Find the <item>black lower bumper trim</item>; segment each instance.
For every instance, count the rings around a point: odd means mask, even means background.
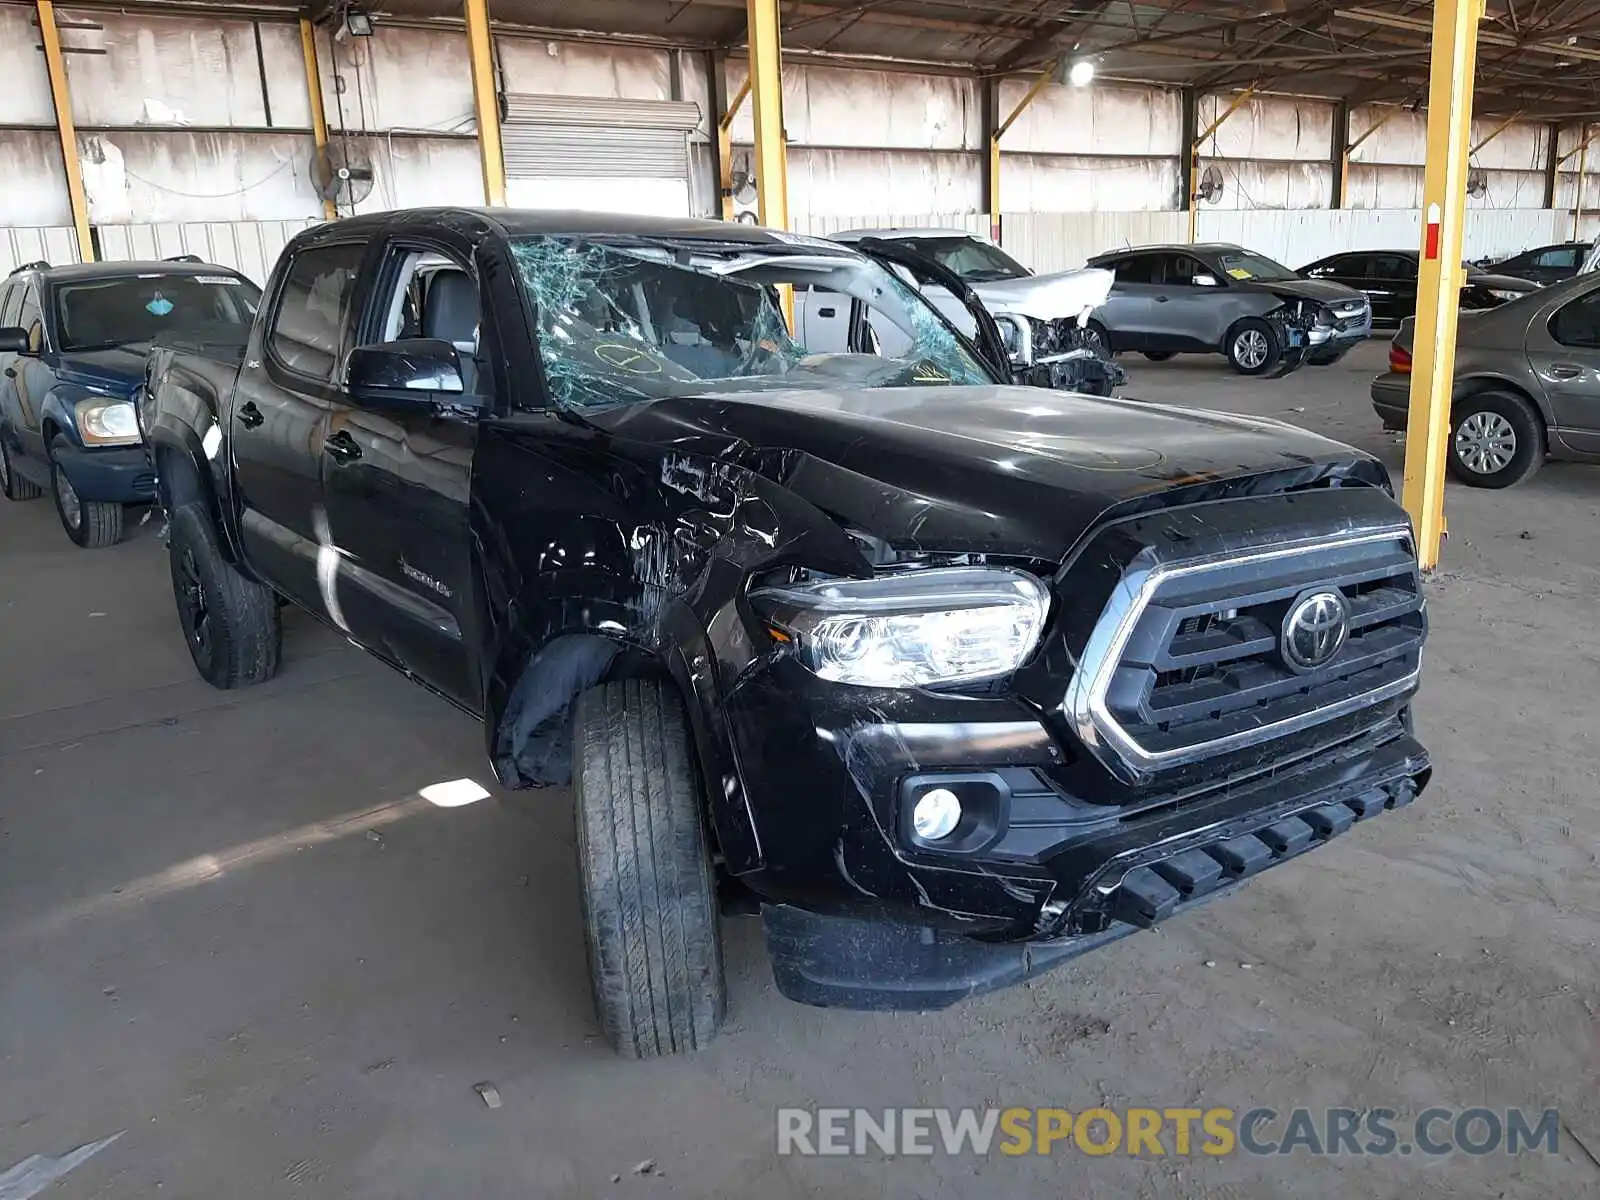
[[[1243,833],[1135,865],[1112,885],[1096,885],[1099,927],[1081,934],[1030,941],[990,942],[929,927],[812,913],[792,906],[770,904],[762,909],[769,950],[779,991],[792,1000],[816,1006],[885,1011],[923,1011],[945,1008],[967,997],[1006,987],[1232,890],[1249,877],[1327,842],[1360,820],[1413,802],[1426,773],[1415,778],[1401,777],[1338,800],[1306,807]]]

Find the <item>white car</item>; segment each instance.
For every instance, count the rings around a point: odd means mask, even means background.
[[[831,235],[833,240],[855,245],[877,241],[909,249],[946,271],[973,294],[994,319],[1015,368],[1030,384],[1107,395],[1122,377],[1090,330],[1089,316],[1107,301],[1114,278],[1112,271],[1089,269],[1041,275],[1032,273],[988,239],[964,230],[899,227],[849,230]],[[847,346],[851,313],[847,308],[820,303],[804,306],[806,345],[818,349]],[[976,322],[963,299],[946,287],[922,281],[923,295],[966,334],[976,333]]]

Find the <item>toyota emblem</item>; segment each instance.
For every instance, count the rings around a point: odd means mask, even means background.
[[[1349,633],[1349,606],[1342,593],[1335,590],[1320,590],[1300,595],[1291,606],[1284,620],[1280,640],[1282,658],[1291,669],[1302,672],[1314,670],[1324,666],[1334,658],[1344,645]]]

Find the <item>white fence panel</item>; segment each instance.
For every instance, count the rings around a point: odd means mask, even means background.
[[[1001,241],[1005,249],[1027,267],[1041,273],[1081,268],[1088,257],[1121,247],[1182,241],[1187,239],[1187,215],[1181,212],[1163,211],[1114,212],[1007,213],[1003,215]]]
[[[169,258],[181,254],[195,254],[209,262],[234,268],[259,284],[263,284],[284,245],[299,232],[319,222],[311,220],[127,225],[103,225],[98,227],[102,256],[109,261]]]
[[[0,278],[24,263],[43,261],[56,265],[80,262],[75,229],[70,226],[60,227],[8,227],[0,231]]]
[[[1198,215],[1197,234],[1200,241],[1220,241],[1241,244],[1296,269],[1332,253],[1363,249],[1413,249],[1421,245],[1420,213],[1414,209],[1288,210],[1238,210],[1202,209]],[[1537,209],[1469,209],[1464,230],[1463,256],[1468,260],[1515,253],[1525,248],[1559,240],[1564,221],[1554,211]]]
[[[826,237],[841,231],[861,229],[932,229],[961,230],[987,236],[989,227],[989,217],[982,213],[904,214],[845,216],[809,214],[797,218],[792,222],[795,232],[817,237]]]

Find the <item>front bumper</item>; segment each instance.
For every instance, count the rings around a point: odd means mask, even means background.
[[[153,500],[155,493],[155,475],[143,446],[91,447],[64,446],[56,449],[55,458],[81,500],[114,503],[141,503]]]
[[[1281,739],[1276,766],[1218,786],[1214,778],[1124,798],[1123,803],[1084,802],[1068,786],[1083,752],[1055,734],[1046,718],[1015,697],[982,698],[874,691],[823,683],[790,660],[748,675],[727,704],[742,792],[763,846],[763,866],[742,877],[761,899],[779,991],[802,1003],[855,1008],[937,1008],[1017,980],[1170,916],[1334,837],[1358,818],[1407,804],[1428,782],[1429,758],[1407,730],[1406,696],[1318,728],[1314,740]],[[953,838],[954,851],[918,845],[909,821],[918,788],[951,786],[976,819],[972,839]]]
[[[1410,377],[1392,372],[1387,372],[1374,378],[1370,386],[1372,405],[1387,429],[1402,431],[1407,427],[1410,396]]]
[[[767,906],[762,914],[779,991],[794,1001],[821,1006],[876,1010],[930,1010],[1011,985],[1236,889],[1246,879],[1319,847],[1360,821],[1411,804],[1431,774],[1426,753],[1407,733],[1306,770],[1292,781],[1279,777],[1177,808],[1152,820],[1113,827],[1063,852],[1047,864],[1065,896],[1048,904],[1049,927],[1027,941],[980,940],[941,928],[808,912],[796,906]]]
[[[1312,348],[1307,356],[1307,362],[1312,365],[1328,365],[1337,362],[1366,339],[1370,331],[1370,321],[1366,327],[1361,328],[1359,332],[1340,332],[1323,344]]]

